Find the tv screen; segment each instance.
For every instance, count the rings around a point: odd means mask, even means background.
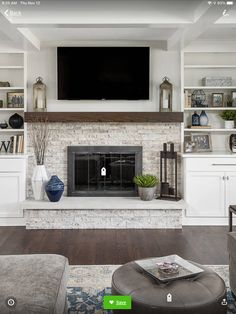
[[[58,71],[58,100],[100,100],[104,99],[109,100],[140,100],[149,99],[149,47],[57,47]]]

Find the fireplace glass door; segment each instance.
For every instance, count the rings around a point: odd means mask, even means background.
[[[91,152],[74,152],[72,160],[69,157],[69,161],[73,163],[72,166],[73,171],[68,172],[71,177],[72,185],[71,189],[68,188],[68,193],[71,192],[71,195],[88,195],[93,196],[102,195],[100,196],[109,195],[113,196],[130,195],[136,195],[136,188],[133,182],[133,178],[136,174],[141,172],[140,166],[141,166],[140,162],[137,162],[137,152],[113,152],[115,151],[107,152],[97,151]]]

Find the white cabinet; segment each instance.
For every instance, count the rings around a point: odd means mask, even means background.
[[[189,158],[188,157],[184,158],[184,198],[187,204],[186,217],[228,217],[228,206],[231,204],[236,204],[236,157],[232,157],[230,158],[205,158],[201,157]]]
[[[186,188],[186,200],[188,205],[187,210],[187,216],[199,216],[203,217],[206,216],[210,217],[212,216],[217,217],[225,215],[224,208],[224,203],[225,181],[223,180],[224,172],[194,172],[192,171],[187,173],[186,180],[187,183]]]
[[[23,217],[23,213],[20,207],[19,203],[25,199],[26,181],[26,157],[22,156],[22,158],[18,157],[3,158],[1,155],[0,162],[0,218]]]

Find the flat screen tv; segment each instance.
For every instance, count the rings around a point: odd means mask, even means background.
[[[149,47],[57,47],[58,76],[58,100],[142,100],[149,99]]]

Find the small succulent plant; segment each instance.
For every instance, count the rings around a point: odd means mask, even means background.
[[[140,187],[144,187],[149,188],[156,186],[158,184],[159,180],[156,176],[148,174],[144,174],[146,175],[136,175],[133,180],[136,185]]]

